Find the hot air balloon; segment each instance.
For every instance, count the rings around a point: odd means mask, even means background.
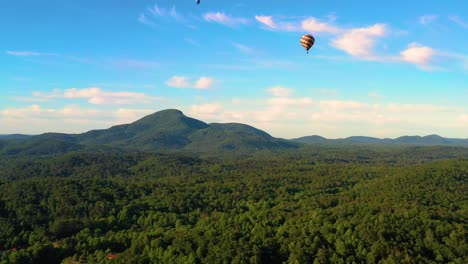
[[[197,6],[200,2],[200,0],[196,0]]]
[[[308,54],[309,49],[313,46],[315,42],[315,38],[311,35],[310,34],[306,34],[302,36],[300,40],[301,45],[305,48]]]

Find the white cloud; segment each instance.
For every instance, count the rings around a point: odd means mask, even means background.
[[[115,125],[133,122],[144,116],[156,111],[153,109],[127,109],[123,108],[115,109],[105,109],[87,108],[77,105],[67,105],[62,108],[46,108],[39,105],[35,104],[21,108],[12,108],[0,110],[0,115],[1,133],[11,134],[12,133],[37,134],[48,132],[80,133],[95,129],[104,129]]]
[[[463,19],[457,16],[449,16],[450,21],[451,20],[460,26],[464,28],[468,28],[468,22],[463,20]]]
[[[384,36],[386,33],[386,26],[383,24],[377,24],[367,27],[359,28],[355,28],[348,31],[332,41],[332,46],[338,49],[342,50],[351,55],[357,57],[366,59],[370,59],[375,58],[374,49],[375,43],[377,38]]]
[[[293,94],[293,90],[292,89],[279,86],[275,86],[277,87],[273,87],[269,89],[268,88],[268,92],[274,96],[275,97],[288,97],[292,95]]]
[[[114,119],[115,119],[114,123],[117,124],[126,124],[131,123],[147,115],[154,113],[156,111],[153,109],[136,109],[124,108],[120,108],[116,110],[115,110],[113,114],[111,114],[115,116]]]
[[[219,103],[207,103],[209,104],[193,105],[191,106],[188,112],[189,115],[205,122],[244,122],[245,118],[244,114],[236,111],[229,111],[225,108],[223,104]]]
[[[380,102],[376,104],[355,100],[315,100],[309,97],[299,97],[289,93],[280,92],[262,99],[244,98],[222,102],[208,102],[180,108],[189,115],[207,122],[237,122],[249,124],[264,130],[274,136],[289,138],[317,134],[330,138],[345,137],[353,135],[361,135],[383,137],[397,137],[403,135],[420,135],[437,134],[448,137],[465,137],[468,130],[468,106],[439,105],[428,104]],[[70,105],[60,108],[46,108],[37,104],[22,108],[9,108],[0,110],[0,133],[41,133],[50,131],[72,133],[82,132],[93,129],[107,128],[113,125],[132,122],[146,115],[157,111],[157,109],[106,108],[86,108],[76,105]],[[85,91],[78,90],[69,92],[66,96],[84,98],[99,92],[93,90]],[[63,91],[57,90],[56,94],[63,94]]]
[[[429,15],[424,15],[419,18],[419,23],[423,25],[427,25],[434,22],[435,21],[440,17],[438,15],[434,15],[428,14]]]
[[[172,76],[166,83],[166,85],[176,88],[188,88],[192,85],[190,85],[187,77],[181,76]]]
[[[206,90],[204,89],[209,89],[213,86],[214,80],[213,78],[207,77],[200,77],[195,83],[194,88],[197,89],[201,89]]]
[[[218,103],[213,103],[211,104],[193,105],[192,104],[190,113],[198,118],[203,119],[215,119],[224,111],[223,106],[222,104]]]
[[[378,23],[367,27],[351,28],[344,27],[334,24],[337,17],[333,15],[328,17],[328,21],[322,21],[314,17],[310,17],[300,20],[292,18],[279,20],[271,16],[255,16],[255,19],[267,29],[279,31],[298,32],[308,31],[312,34],[330,34],[334,37],[329,44],[333,47],[350,55],[355,59],[376,61],[383,62],[404,62],[416,65],[423,70],[429,70],[442,69],[436,65],[431,65],[432,59],[436,57],[461,61],[456,65],[461,65],[462,68],[467,69],[468,60],[466,55],[438,51],[432,48],[415,43],[410,43],[406,49],[397,54],[385,54],[379,52],[378,45],[380,39],[389,36],[400,36],[407,33],[406,31],[390,30],[386,24]],[[428,15],[420,16],[419,21],[422,24],[427,25],[437,20],[439,15]],[[324,55],[314,55],[315,58],[320,58],[330,60],[345,60],[350,59],[345,57]],[[468,23],[457,16],[449,16],[451,20],[463,27],[468,28]],[[389,50],[388,45],[382,42],[382,50]]]
[[[433,49],[429,47],[420,45],[421,44],[416,43],[413,43],[409,44],[407,49],[402,51],[400,54],[402,60],[412,64],[414,64],[424,69],[429,67],[432,58],[436,55],[436,51]]]
[[[468,131],[468,114],[466,107],[443,105],[410,103],[406,104],[387,102],[372,103],[356,100],[314,100],[308,97],[297,97],[288,92],[283,92],[279,89],[272,93],[270,88],[271,97],[260,99],[239,99],[222,102],[215,102],[192,106],[190,113],[199,118],[203,118],[219,122],[238,122],[250,124],[276,136],[289,138],[316,134],[331,138],[344,137],[355,135],[361,135],[381,137],[396,137],[404,135],[420,135],[437,134],[448,137],[467,137],[460,131]]]
[[[101,105],[111,105],[134,104],[144,104],[152,102],[161,98],[152,97],[144,94],[145,93],[125,92],[113,92],[105,91],[100,88],[94,87],[80,89],[72,88],[63,90],[55,89],[51,93],[37,92],[33,92],[33,98],[44,99],[62,98],[69,99],[86,99],[90,104]]]
[[[233,27],[241,25],[248,24],[249,20],[244,18],[234,17],[225,14],[221,12],[210,12],[212,13],[207,13],[203,16],[206,21],[219,23],[228,26]]]
[[[203,90],[211,89],[214,84],[214,79],[210,77],[205,77],[203,76],[193,82],[191,82],[189,78],[184,76],[172,76],[167,82],[166,80],[166,85],[170,87],[183,89],[184,88],[189,88]]]
[[[335,34],[339,33],[343,30],[339,28],[328,23],[320,21],[314,17],[303,20],[301,24],[303,29],[309,32],[316,33],[328,33]]]

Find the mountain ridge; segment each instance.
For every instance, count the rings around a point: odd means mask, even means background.
[[[333,144],[377,144],[400,145],[410,145],[433,146],[464,146],[468,147],[468,139],[456,138],[445,138],[435,134],[423,136],[401,136],[393,139],[391,138],[382,138],[362,136],[352,136],[344,138],[332,139],[328,139],[317,135],[311,136],[307,136],[296,138],[290,139],[291,141],[299,143],[308,144],[326,143]]]
[[[21,153],[27,150],[27,146],[34,145],[35,149],[47,148],[43,153],[51,153],[55,149],[58,153],[62,153],[69,149],[76,150],[87,149],[91,147],[100,146],[133,151],[156,151],[160,152],[175,151],[185,151],[199,153],[227,153],[246,154],[263,150],[292,149],[300,147],[300,144],[273,137],[266,132],[249,125],[237,123],[214,123],[210,124],[184,115],[179,109],[166,109],[146,116],[131,123],[118,125],[105,129],[92,130],[78,134],[54,133],[46,133],[26,138],[24,144],[19,141],[15,141],[11,144],[0,144],[0,152],[15,153]],[[34,153],[40,153],[37,149]]]
[[[175,109],[166,109],[143,117],[131,123],[116,125],[106,129],[98,129],[76,134],[56,133],[45,133],[38,135],[24,135],[20,134],[0,135],[0,154],[20,154],[24,153],[41,154],[66,153],[70,151],[89,150],[97,150],[102,149],[120,151],[154,151],[161,152],[182,151],[195,153],[234,154],[249,154],[265,150],[273,151],[280,150],[296,149],[302,146],[318,144],[347,145],[379,144],[390,145],[433,146],[437,145],[444,146],[457,146],[468,147],[468,139],[446,138],[433,134],[425,136],[402,136],[394,139],[363,136],[354,136],[336,139],[330,139],[317,135],[308,136],[292,139],[285,139],[273,137],[268,133],[247,124],[237,123],[207,123],[184,115],[182,111]]]

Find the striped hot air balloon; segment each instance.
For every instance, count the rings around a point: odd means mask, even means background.
[[[311,35],[310,34],[306,34],[302,36],[300,40],[301,44],[307,52],[308,54],[309,49],[313,46],[315,42],[315,38]]]

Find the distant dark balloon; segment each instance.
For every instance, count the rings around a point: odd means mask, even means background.
[[[315,38],[311,35],[310,34],[306,34],[302,36],[300,40],[301,44],[307,52],[308,54],[309,49],[313,46],[315,42]]]
[[[200,2],[200,0],[196,0],[197,6]]]

